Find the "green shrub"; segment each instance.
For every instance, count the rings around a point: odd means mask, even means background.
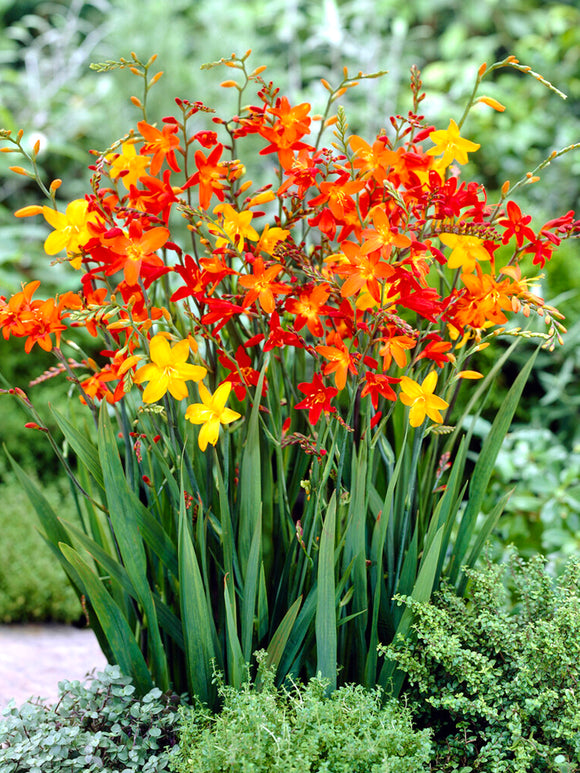
[[[62,622],[70,622],[79,618],[82,613],[79,601],[58,561],[39,534],[37,518],[21,486],[11,474],[7,474],[0,488],[0,590],[0,623],[52,620]],[[43,491],[59,515],[70,520],[77,521],[70,497],[68,482],[62,479],[43,484]]]
[[[12,701],[0,720],[0,770],[4,773],[106,773],[114,771],[146,773],[160,773],[168,770],[169,761],[176,752],[177,696],[162,695],[160,689],[154,689],[141,699],[136,699],[129,679],[121,675],[118,666],[107,666],[104,672],[82,684],[77,681],[60,683],[60,701],[52,706],[28,702],[18,709]]]
[[[577,697],[580,672],[580,561],[570,561],[560,579],[555,583],[546,572],[544,559],[536,556],[527,563],[513,554],[506,565],[491,565],[480,571],[469,571],[471,586],[465,599],[444,588],[432,603],[420,603],[408,598],[402,599],[414,613],[415,641],[399,640],[383,650],[408,675],[414,718],[418,726],[432,727],[437,750],[433,771],[449,773],[460,770],[490,773],[569,772],[580,769],[580,710]]]
[[[315,677],[305,686],[295,685],[289,690],[275,688],[273,671],[265,671],[262,659],[256,682],[261,684],[259,689],[248,680],[240,690],[220,684],[219,691],[224,703],[222,711],[217,715],[200,705],[182,712],[182,725],[180,733],[180,753],[172,764],[177,773],[215,773],[226,770],[232,773],[305,773],[317,771],[332,773],[418,773],[426,770],[431,750],[429,731],[416,732],[412,729],[408,710],[394,701],[382,705],[381,690],[366,690],[359,686],[343,686],[326,698],[327,683]]]

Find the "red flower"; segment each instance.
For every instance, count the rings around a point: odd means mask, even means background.
[[[298,409],[304,409],[309,411],[309,420],[312,425],[316,424],[322,412],[329,413],[333,413],[336,409],[330,405],[330,401],[339,391],[333,387],[325,387],[320,375],[314,374],[312,383],[305,382],[298,384],[298,389],[307,396],[294,406]]]
[[[518,248],[522,246],[525,239],[532,241],[536,238],[533,230],[526,225],[532,220],[531,215],[523,216],[521,211],[517,204],[512,201],[508,201],[507,206],[507,212],[508,218],[500,220],[498,223],[506,229],[502,239],[502,244],[507,244],[513,236],[515,236]]]
[[[366,372],[365,377],[366,383],[361,392],[361,398],[369,394],[374,409],[377,411],[379,395],[388,400],[396,401],[396,394],[390,385],[393,383],[399,383],[400,379],[370,372]]]

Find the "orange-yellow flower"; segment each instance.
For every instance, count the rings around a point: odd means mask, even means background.
[[[448,403],[433,393],[437,382],[437,373],[433,370],[426,377],[421,384],[406,376],[402,377],[400,383],[401,387],[400,400],[406,405],[410,407],[409,422],[412,427],[419,427],[425,419],[426,415],[437,423],[442,423],[443,419],[440,411],[448,407]]]
[[[215,244],[217,249],[231,242],[235,244],[237,250],[241,252],[244,248],[244,239],[255,241],[259,240],[259,235],[251,224],[253,213],[247,209],[239,212],[227,203],[223,203],[216,206],[213,210],[215,214],[221,214],[223,218],[220,226],[210,225],[209,230],[215,234],[219,234]]]
[[[441,161],[442,164],[447,165],[451,164],[454,160],[463,165],[468,162],[468,152],[474,152],[480,148],[479,144],[461,137],[459,129],[455,121],[451,119],[447,130],[438,130],[430,133],[429,139],[435,143],[435,146],[427,151],[428,155],[437,156],[443,154]]]
[[[440,240],[444,245],[453,248],[446,265],[451,269],[462,267],[462,273],[474,273],[477,261],[490,261],[490,255],[483,243],[482,239],[471,235],[467,235],[448,233],[442,233],[438,236]]]
[[[187,380],[200,381],[206,375],[207,371],[204,367],[190,364],[186,362],[190,352],[190,345],[188,339],[180,340],[172,348],[164,335],[158,334],[150,340],[150,356],[151,362],[143,366],[135,373],[134,382],[140,384],[145,381],[149,382],[143,393],[142,400],[146,403],[152,403],[157,401],[169,391],[175,399],[180,400],[188,397]]]
[[[187,420],[194,424],[202,424],[198,438],[198,445],[201,450],[205,451],[209,443],[215,446],[219,436],[220,424],[228,424],[240,418],[241,414],[225,406],[232,387],[231,382],[227,381],[220,385],[212,395],[202,382],[198,384],[199,391],[202,403],[196,403],[188,406],[185,416]]]
[[[393,359],[400,368],[406,367],[407,359],[406,351],[415,347],[416,341],[413,337],[406,335],[396,335],[392,328],[388,331],[392,334],[387,338],[381,339],[382,345],[379,351],[379,355],[383,357],[383,370],[386,372],[389,368]]]
[[[323,369],[324,374],[334,373],[336,387],[340,390],[344,389],[347,379],[347,375],[349,371],[355,375],[357,372],[351,355],[343,341],[337,340],[335,346],[319,346],[315,347],[316,351],[330,362]]]
[[[82,259],[80,255],[81,248],[91,237],[88,227],[88,222],[98,222],[98,213],[88,212],[88,202],[83,199],[77,199],[69,203],[64,214],[45,205],[42,209],[42,213],[46,221],[55,229],[46,239],[44,245],[45,252],[49,255],[54,255],[64,250],[71,259],[71,265],[75,268],[80,268]]]
[[[117,154],[109,154],[106,159],[111,162],[109,173],[111,179],[120,178],[125,188],[129,190],[132,185],[136,186],[138,179],[144,175],[150,164],[150,160],[142,155],[138,155],[134,143],[126,142],[121,145],[121,153]]]

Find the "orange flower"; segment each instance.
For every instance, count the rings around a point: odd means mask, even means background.
[[[224,201],[224,181],[228,173],[227,167],[219,163],[219,160],[223,151],[223,145],[217,144],[207,157],[201,150],[196,151],[194,158],[198,170],[188,181],[189,186],[198,185],[199,205],[201,209],[207,210],[211,201],[211,197],[215,194],[220,201]]]
[[[140,121],[137,125],[139,131],[145,139],[145,143],[140,151],[142,155],[147,155],[152,154],[150,169],[150,173],[154,176],[158,173],[162,166],[165,160],[171,169],[176,172],[181,172],[175,157],[175,150],[179,148],[179,138],[175,135],[178,130],[178,126],[173,124],[165,124],[161,131],[144,121]]]
[[[118,258],[107,267],[107,274],[111,274],[123,268],[125,279],[129,285],[137,284],[143,262],[152,262],[157,265],[163,266],[161,259],[154,253],[164,246],[169,237],[169,230],[161,226],[144,231],[139,221],[133,220],[129,225],[128,234],[122,233],[104,241],[107,247],[117,254]]]
[[[271,314],[275,309],[275,294],[288,294],[291,288],[286,284],[275,282],[274,279],[284,268],[281,264],[277,263],[265,268],[263,260],[257,257],[253,264],[253,273],[249,275],[241,275],[238,280],[241,286],[249,290],[243,301],[244,308],[248,307],[257,299],[261,307],[266,313]]]
[[[381,256],[379,251],[366,254],[371,251],[365,243],[361,246],[352,242],[346,241],[341,244],[341,249],[348,259],[349,264],[340,264],[333,269],[336,274],[347,277],[341,289],[342,297],[349,297],[365,289],[378,304],[381,299],[381,291],[379,281],[391,276],[396,272],[392,266],[381,260]]]
[[[4,298],[0,298],[0,327],[6,340],[12,335],[26,338],[25,347],[25,352],[29,353],[36,342],[44,351],[50,351],[53,347],[52,335],[55,336],[57,347],[60,343],[60,336],[67,328],[62,319],[63,309],[78,308],[81,304],[80,298],[72,292],[66,293],[60,298],[50,298],[46,300],[33,300],[32,296],[40,285],[40,281],[35,281],[23,286],[22,291],[12,296],[7,303]]]
[[[404,234],[400,234],[392,228],[387,214],[382,206],[372,207],[371,216],[374,228],[365,229],[361,234],[365,240],[363,246],[365,252],[376,250],[380,250],[383,257],[388,258],[393,247],[405,248],[411,245],[411,239]]]
[[[310,104],[305,103],[292,107],[286,97],[281,97],[274,108],[269,108],[269,113],[277,118],[273,125],[260,127],[259,133],[271,143],[259,153],[263,155],[273,152],[277,152],[280,163],[286,169],[290,168],[293,162],[293,150],[312,149],[309,145],[300,141],[302,137],[309,133],[311,121],[309,114],[311,108]]]
[[[407,361],[407,356],[406,351],[415,347],[416,341],[413,337],[406,335],[396,335],[396,330],[391,327],[389,331],[393,333],[390,337],[381,339],[383,343],[379,351],[379,355],[383,357],[383,370],[387,372],[393,359],[400,368],[406,367]]]
[[[319,346],[315,347],[316,351],[330,362],[322,369],[324,374],[334,373],[336,387],[340,390],[344,389],[349,371],[356,375],[357,371],[354,365],[353,359],[343,341],[337,340],[335,346]]]
[[[331,311],[331,307],[325,305],[329,297],[330,293],[329,285],[326,282],[299,293],[299,299],[293,298],[286,300],[286,311],[297,316],[294,322],[295,329],[299,330],[306,324],[310,332],[315,336],[323,336],[323,327],[320,319],[320,315]]]

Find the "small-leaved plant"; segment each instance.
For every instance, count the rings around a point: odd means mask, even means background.
[[[111,773],[116,770],[125,773],[161,773],[169,770],[169,761],[177,752],[177,707],[181,700],[177,695],[164,694],[157,688],[138,699],[130,679],[122,675],[118,666],[106,666],[104,671],[86,682],[66,681],[59,683],[60,699],[54,706],[29,701],[18,708],[12,700],[0,718],[0,770],[5,773]]]
[[[472,771],[522,773],[552,771],[567,773],[580,770],[580,712],[577,695],[580,672],[580,561],[570,561],[558,581],[551,580],[540,555],[526,562],[513,552],[508,563],[469,571],[470,589],[464,599],[446,586],[431,602],[421,603],[408,597],[399,599],[413,611],[415,640],[400,638],[382,652],[407,674],[416,726],[433,728],[436,750],[432,770],[441,773]]]
[[[426,771],[431,754],[429,730],[415,731],[411,724],[410,713],[404,704],[393,700],[385,702],[381,688],[370,690],[358,685],[344,685],[327,698],[327,681],[315,676],[305,685],[293,683],[290,688],[276,688],[274,670],[265,668],[267,653],[257,653],[259,665],[256,680],[247,679],[240,690],[226,685],[219,674],[215,675],[224,707],[217,716],[198,701],[194,708],[181,710],[180,753],[173,759],[172,766],[177,773],[216,773],[227,770],[232,773],[299,773],[325,771],[336,773],[418,773]]]

